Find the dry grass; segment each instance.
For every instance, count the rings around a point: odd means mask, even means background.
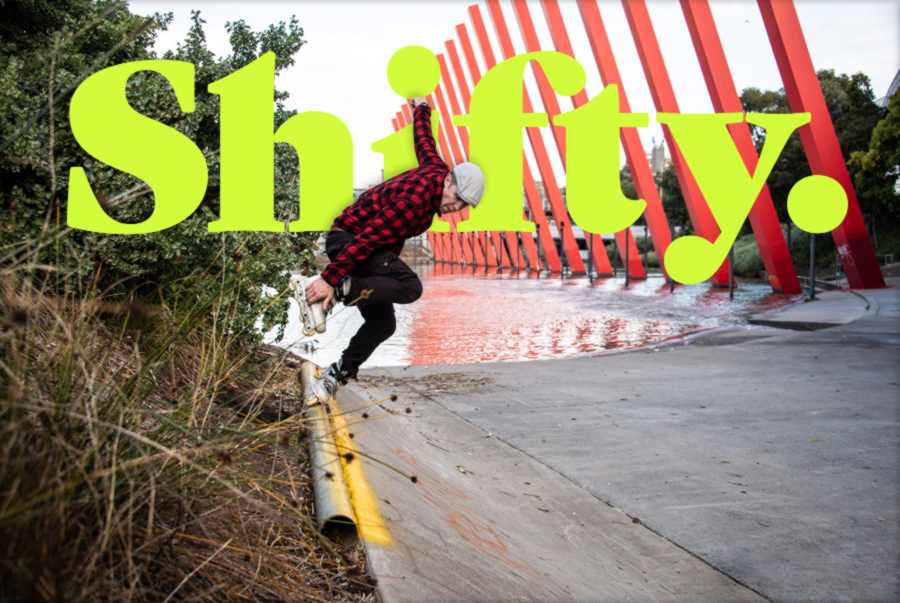
[[[317,535],[302,420],[296,413],[299,391],[293,359],[271,349],[244,346],[208,320],[209,308],[174,309],[105,302],[100,295],[49,297],[33,287],[31,279],[12,270],[4,272],[0,300],[0,601],[372,601],[372,588],[359,545],[339,546]]]

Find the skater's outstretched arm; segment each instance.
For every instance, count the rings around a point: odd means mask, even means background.
[[[427,103],[423,102],[416,105],[414,109],[414,127],[413,131],[415,146],[416,157],[420,166],[431,165],[438,165],[447,169],[447,166],[438,153],[431,126],[431,108]]]

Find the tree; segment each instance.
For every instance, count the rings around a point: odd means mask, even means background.
[[[853,152],[866,149],[873,128],[883,114],[883,110],[875,103],[869,78],[862,73],[836,75],[834,70],[821,70],[817,74],[831,118],[833,122],[844,157],[849,158]],[[787,222],[786,202],[788,193],[796,182],[811,173],[808,162],[797,132],[790,138],[767,181],[780,219]],[[742,90],[741,99],[745,111],[772,113],[791,113],[784,90],[773,91],[769,90],[763,91],[753,87]],[[751,130],[758,149],[762,148],[765,138],[765,131],[754,126]]]
[[[897,230],[896,225],[900,219],[900,164],[900,93],[895,93],[889,101],[888,113],[876,126],[872,132],[871,141],[867,150],[854,152],[849,163],[858,196],[867,214],[883,228]]]
[[[5,214],[0,229],[0,258],[7,262],[32,253],[31,264],[54,266],[54,273],[72,275],[69,280],[49,279],[46,285],[59,289],[75,282],[91,283],[120,296],[189,300],[228,292],[227,314],[231,331],[257,337],[259,318],[263,329],[287,323],[287,299],[265,300],[264,290],[286,291],[290,271],[313,266],[314,233],[207,233],[206,225],[217,216],[219,193],[219,97],[207,92],[207,85],[272,50],[276,55],[276,71],[287,68],[304,42],[304,32],[295,17],[255,33],[243,20],[227,23],[231,47],[230,55],[218,58],[208,50],[200,12],[193,12],[191,28],[184,41],[161,58],[190,61],[196,65],[196,111],[182,114],[169,84],[155,73],[141,73],[130,79],[126,97],[135,109],[184,133],[204,152],[209,168],[209,189],[199,209],[181,224],[161,232],[137,236],[111,236],[65,229],[64,220],[68,170],[73,166],[84,166],[93,188],[111,215],[121,221],[141,221],[152,211],[153,197],[143,183],[87,156],[75,142],[68,125],[68,106],[71,94],[85,77],[105,67],[131,60],[156,58],[152,48],[156,32],[171,23],[171,15],[138,16],[130,13],[125,0],[65,0],[58,2],[37,0],[9,5],[16,19],[3,18],[0,31],[0,209]],[[275,166],[276,212],[281,220],[296,215],[298,194],[297,158],[291,147],[277,145]],[[274,111],[276,128],[294,114],[286,106],[287,94],[276,90]],[[213,274],[218,287],[208,285]]]
[[[629,165],[625,164],[620,170],[620,183],[623,194],[627,197],[633,199],[639,198],[631,171]]]
[[[677,227],[684,233],[690,232],[691,228],[689,216],[676,175],[671,164],[666,169],[655,177],[655,183],[660,193],[661,199],[666,216],[671,227]],[[623,193],[626,197],[634,199],[639,198],[630,168],[626,163],[620,170],[620,182]]]
[[[674,229],[679,228],[682,234],[687,234],[693,231],[689,215],[674,168],[670,163],[665,170],[656,176],[656,180],[664,210],[670,226]]]

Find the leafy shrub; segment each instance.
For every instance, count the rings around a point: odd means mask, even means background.
[[[201,206],[185,222],[161,232],[146,235],[114,236],[71,230],[65,226],[67,178],[69,167],[84,166],[93,189],[111,216],[128,223],[143,220],[152,210],[152,194],[144,183],[92,159],[77,146],[68,124],[68,107],[71,94],[85,77],[105,67],[132,60],[155,58],[152,48],[156,32],[170,24],[171,14],[145,18],[130,13],[124,0],[43,2],[15,3],[15,22],[0,25],[0,141],[0,210],[5,215],[0,225],[0,265],[23,264],[49,268],[38,273],[44,287],[59,293],[66,288],[54,275],[64,272],[113,296],[140,297],[156,303],[170,298],[202,300],[208,293],[201,275],[222,274],[228,285],[235,288],[238,304],[226,318],[231,331],[252,338],[258,337],[257,322],[265,329],[286,324],[288,303],[283,295],[274,301],[263,299],[264,288],[286,291],[289,271],[312,267],[315,233],[207,233],[206,226],[218,213],[219,98],[207,92],[207,85],[243,66],[270,49],[277,54],[276,71],[291,65],[295,53],[304,45],[303,32],[295,18],[255,33],[242,21],[228,23],[232,53],[220,59],[207,50],[202,17],[195,11],[192,26],[184,42],[160,58],[190,61],[196,65],[196,111],[182,114],[169,84],[155,73],[136,74],[129,83],[127,96],[135,110],[184,132],[204,153],[209,167],[209,187]],[[286,220],[296,214],[298,194],[297,161],[293,150],[278,144],[274,171],[277,218]],[[274,121],[276,128],[294,113],[285,107],[287,93],[275,92]]]
[[[735,275],[746,277],[756,277],[760,275],[764,268],[754,236],[750,234],[741,237],[736,240],[734,246],[734,264],[733,269]]]

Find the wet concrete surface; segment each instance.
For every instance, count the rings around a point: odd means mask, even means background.
[[[605,503],[557,471],[483,431],[460,416],[424,398],[406,395],[394,402],[368,378],[361,387],[345,388],[338,393],[356,443],[369,456],[364,461],[367,480],[379,496],[379,508],[393,540],[389,543],[365,543],[369,567],[375,578],[380,599],[388,603],[409,602],[486,601],[583,602],[727,601],[760,602],[764,599],[647,528],[637,519]],[[481,388],[485,381],[453,375],[429,380],[426,387],[438,392],[443,387]]]
[[[797,296],[774,295],[764,283],[742,283],[731,302],[728,291],[704,285],[678,287],[672,293],[661,276],[633,282],[626,288],[623,277],[590,281],[585,278],[537,278],[507,273],[442,274],[423,268],[424,296],[412,305],[396,305],[397,332],[375,352],[363,367],[519,361],[586,356],[606,351],[629,349],[666,342],[693,333],[725,326],[745,326],[750,315],[796,302]],[[358,310],[339,306],[328,320],[328,332],[310,339],[301,338],[296,307],[281,344],[323,365],[336,360],[362,322]]]
[[[793,332],[774,329],[731,330],[678,345],[614,355],[523,363],[491,363],[383,369],[365,372],[362,385],[399,395],[402,402],[436,417],[433,425],[419,424],[423,437],[440,428],[441,417],[468,425],[467,439],[437,444],[452,454],[482,460],[492,456],[498,444],[534,477],[517,477],[561,494],[550,508],[556,514],[584,493],[633,517],[658,538],[701,558],[707,565],[776,601],[892,601],[900,599],[900,459],[900,294],[896,288],[864,293],[874,303],[862,317],[844,326],[812,332]],[[576,560],[595,553],[606,559],[619,553],[591,548],[594,538],[549,549],[555,559]],[[530,534],[527,522],[509,531],[511,552],[530,562],[538,552],[514,541]],[[633,580],[590,600],[624,600],[650,591],[635,591]],[[581,530],[605,527],[606,517],[588,505]],[[500,504],[500,494],[485,488],[482,499],[469,500],[469,508]],[[530,582],[513,581],[508,592],[530,598]],[[487,478],[503,479],[508,467],[487,464]],[[675,596],[684,600],[729,600],[717,595]],[[514,514],[526,495],[513,493],[516,498],[505,506]],[[448,546],[423,536],[419,548]],[[490,527],[503,518],[496,510],[485,520]],[[434,464],[453,468],[454,460],[436,458]],[[550,474],[564,477],[570,486],[547,480]],[[604,583],[608,576],[600,572],[588,580]],[[649,574],[666,588],[668,576]],[[405,441],[402,429],[392,435],[394,442]],[[453,581],[449,565],[442,579]],[[403,504],[416,507],[415,496]]]

